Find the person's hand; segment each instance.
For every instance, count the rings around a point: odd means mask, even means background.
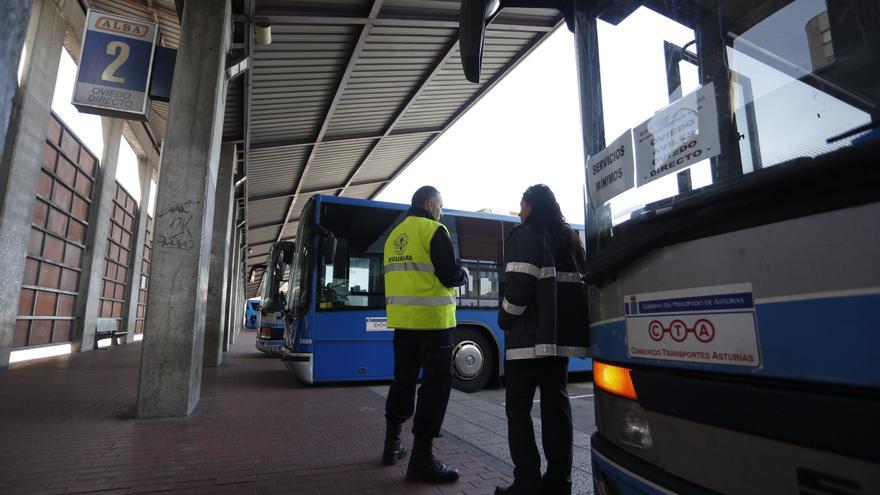
[[[470,273],[467,267],[463,266],[461,268],[465,275],[465,281],[469,281],[471,279],[470,274]]]

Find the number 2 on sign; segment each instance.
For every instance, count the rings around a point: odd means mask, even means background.
[[[107,44],[106,54],[116,56],[116,57],[107,67],[102,74],[102,80],[112,82],[124,84],[126,80],[122,77],[116,76],[115,73],[123,63],[125,63],[129,56],[130,49],[128,44],[118,41],[113,41]]]

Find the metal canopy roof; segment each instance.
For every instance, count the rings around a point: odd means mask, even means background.
[[[233,0],[235,50],[250,58],[250,70],[229,82],[224,123],[224,141],[239,143],[240,175],[247,175],[239,206],[248,249],[247,266],[263,262],[273,242],[294,237],[301,208],[316,193],[372,199],[490,88],[563,21],[558,11],[546,9],[505,9],[487,29],[480,85],[467,83],[462,72],[458,48],[459,0]],[[176,10],[172,0],[90,0],[91,7],[159,22],[162,44],[176,49],[180,36]],[[168,105],[154,103],[149,126],[158,141],[164,136]],[[271,23],[272,43],[266,46],[253,43],[251,24],[256,19],[266,19]],[[247,296],[256,294],[256,284],[251,284]]]

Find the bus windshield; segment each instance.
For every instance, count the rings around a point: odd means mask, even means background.
[[[309,268],[312,262],[314,246],[314,235],[313,202],[308,201],[301,214],[297,230],[295,253],[293,259],[293,264],[289,275],[287,309],[293,314],[300,314],[308,310],[310,272]]]
[[[720,1],[671,0],[646,3],[622,19],[596,20],[594,42],[580,41],[586,57],[596,57],[591,48],[598,48],[598,60],[592,59],[593,74],[581,74],[601,93],[601,103],[583,102],[585,120],[605,138],[587,144],[587,184],[594,215],[588,236],[593,253],[621,247],[620,233],[631,242],[639,242],[638,230],[645,227],[652,215],[664,214],[688,198],[709,194],[743,181],[757,182],[781,165],[796,174],[801,165],[841,151],[861,141],[877,121],[880,89],[877,47],[880,42],[875,20],[862,23],[853,2],[752,0]]]
[[[280,303],[280,295],[278,289],[279,282],[283,275],[283,266],[281,258],[281,248],[278,244],[274,244],[271,249],[267,260],[267,264],[261,286],[261,306],[264,311],[274,311],[283,307]]]

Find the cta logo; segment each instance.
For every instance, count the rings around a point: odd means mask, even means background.
[[[95,21],[94,27],[99,30],[128,35],[142,38],[146,37],[150,30],[150,26],[131,21],[102,16]]]
[[[648,327],[648,332],[651,339],[658,342],[663,340],[667,333],[674,342],[684,342],[692,334],[699,341],[703,343],[711,342],[715,338],[716,331],[712,322],[706,319],[698,319],[691,328],[682,321],[677,319],[670,322],[668,327],[663,325],[660,321],[652,320]]]

